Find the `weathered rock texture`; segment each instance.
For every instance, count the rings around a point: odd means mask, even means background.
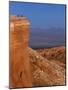
[[[37,50],[34,50],[30,48],[28,48],[29,50],[29,55],[32,67],[33,79],[33,85],[36,86],[50,86],[61,85],[65,85],[65,68],[60,65],[61,63],[60,61],[59,65],[56,61],[57,60],[50,60],[49,58],[49,60],[41,55],[39,54],[39,50],[37,53]],[[41,48],[42,52],[43,52],[43,51]],[[59,58],[59,55],[58,56]]]
[[[10,24],[10,87],[12,88],[23,87],[27,87],[44,86],[61,85],[65,85],[65,49],[64,47],[60,47],[48,49],[40,49],[34,50],[28,47],[29,37],[29,23],[25,17],[11,17]]]
[[[11,17],[10,20],[10,88],[25,87],[32,87],[32,77],[30,63],[28,53],[28,48],[27,50],[29,38],[29,24],[28,20],[24,17],[19,17],[13,16],[15,17]]]

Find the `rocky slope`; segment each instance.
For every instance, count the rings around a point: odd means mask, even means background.
[[[49,60],[55,60],[59,61],[63,63],[65,63],[65,47],[63,46],[58,47],[48,48],[47,49],[43,48],[45,49],[37,49],[36,51],[42,56],[48,59]]]
[[[44,49],[43,51],[41,50],[42,51],[36,50],[34,50],[30,48],[27,49],[29,49],[29,53],[30,61],[32,67],[33,81],[33,86],[44,86],[59,85],[65,85],[65,68],[63,67],[62,66],[59,62],[59,65],[56,61],[55,59],[54,61],[55,57],[53,60],[48,59],[51,57],[47,58],[49,56],[43,56],[43,53],[41,56],[41,52],[44,52]],[[52,53],[54,52],[54,55],[55,55],[55,49],[54,51],[52,49],[53,52]],[[61,51],[59,50],[60,51],[56,51],[57,52]],[[51,48],[53,49],[55,48]],[[46,50],[47,52],[47,49]]]

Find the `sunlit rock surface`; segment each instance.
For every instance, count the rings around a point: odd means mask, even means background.
[[[28,53],[28,48],[27,50],[29,39],[29,22],[26,17],[18,17],[14,16],[10,18],[10,88],[25,87],[32,87],[32,77],[30,63]]]
[[[15,16],[10,18],[10,88],[28,87],[45,86],[61,85],[65,85],[65,48],[63,47],[57,47],[56,49],[56,47],[49,49],[39,49],[33,50],[32,48],[28,47],[29,39],[29,24],[30,24],[26,17],[17,17]]]

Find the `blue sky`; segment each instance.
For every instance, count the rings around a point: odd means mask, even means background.
[[[29,19],[31,23],[31,27],[34,28],[49,28],[52,27],[50,28],[54,27],[61,28],[65,28],[65,5],[51,4],[47,4],[33,3],[18,2],[12,2],[11,0],[10,5],[10,15],[21,15],[25,16]]]
[[[10,15],[21,15],[25,16],[29,19],[30,23],[30,33],[29,42],[29,46],[35,48],[41,48],[48,47],[57,46],[61,46],[65,45],[65,5],[52,4],[48,4],[34,3],[18,2],[10,2]]]

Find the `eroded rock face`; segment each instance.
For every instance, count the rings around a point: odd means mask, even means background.
[[[10,81],[9,85],[10,83],[10,88],[25,87],[32,87],[32,77],[30,63],[28,53],[28,48],[27,50],[29,38],[29,24],[28,20],[24,17],[12,17],[10,21]]]
[[[64,62],[62,67],[62,64],[61,66],[62,61],[62,60],[61,61],[61,63],[58,64],[55,57],[55,54],[58,58],[56,59],[58,60],[63,59],[62,58],[57,56],[60,56],[61,55],[63,57],[64,57],[64,52],[63,48],[54,48],[47,50],[49,49],[43,50],[43,49],[38,50],[34,50],[28,47],[29,37],[29,23],[25,17],[12,17],[10,21],[10,88],[25,87],[40,86],[44,86],[61,85],[65,85],[65,73]],[[61,54],[59,55],[59,52]],[[51,57],[52,55],[52,59]],[[54,58],[55,60],[53,60]]]
[[[65,85],[65,68],[64,68],[57,63],[51,60],[48,60],[48,59],[41,56],[37,51],[30,48],[28,48],[29,50],[29,55],[32,67],[33,78],[33,82],[34,86],[50,86],[61,85]]]

